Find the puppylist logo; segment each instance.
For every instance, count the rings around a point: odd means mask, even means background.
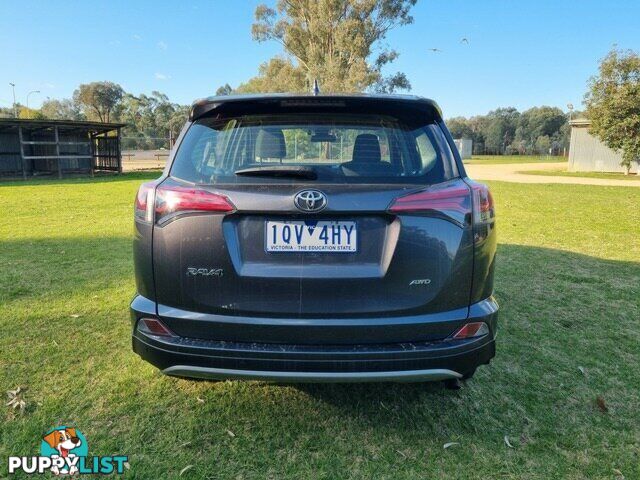
[[[129,457],[121,455],[88,457],[88,443],[83,434],[76,428],[61,426],[49,430],[42,438],[40,446],[40,456],[27,457],[9,456],[9,474],[13,474],[19,471],[29,474],[42,474],[50,472],[56,475],[101,474],[122,474]]]

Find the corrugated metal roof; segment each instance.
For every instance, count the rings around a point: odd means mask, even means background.
[[[582,127],[587,127],[591,125],[591,121],[585,118],[578,118],[576,119],[570,120],[569,123],[571,126]]]
[[[32,119],[10,118],[0,118],[0,126],[28,126],[30,125],[43,127],[50,126],[61,126],[81,128],[107,130],[125,127],[128,124],[120,123],[108,123],[88,121],[61,120],[55,119]]]

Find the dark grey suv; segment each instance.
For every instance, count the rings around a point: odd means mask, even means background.
[[[215,97],[196,102],[160,179],[141,186],[135,202],[134,258],[138,293],[131,305],[134,351],[169,375],[214,379],[235,378],[301,382],[396,381],[447,380],[452,387],[494,357],[498,307],[492,295],[496,239],[493,201],[487,187],[468,178],[437,104],[425,98],[383,95],[313,96],[270,95]]]

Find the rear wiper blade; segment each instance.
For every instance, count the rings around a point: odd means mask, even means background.
[[[275,165],[273,166],[263,166],[246,168],[237,170],[233,173],[237,175],[258,176],[283,177],[293,177],[313,180],[317,179],[318,175],[314,168],[306,166],[297,166]]]

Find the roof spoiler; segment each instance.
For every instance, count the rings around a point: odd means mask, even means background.
[[[399,118],[408,117],[426,117],[438,121],[442,120],[442,113],[440,107],[432,100],[420,97],[403,95],[313,95],[271,94],[269,95],[235,95],[211,97],[194,102],[190,111],[189,120],[194,121],[200,118],[221,115],[266,113],[317,112],[326,109],[333,111],[342,108],[351,113],[388,114]]]

